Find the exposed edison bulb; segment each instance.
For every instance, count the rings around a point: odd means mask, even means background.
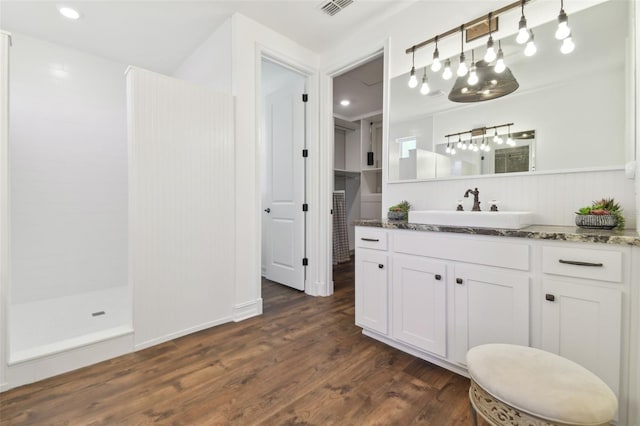
[[[465,141],[461,148],[464,152],[465,149],[466,151],[468,147],[467,148],[467,144],[466,141]]]
[[[515,141],[512,138],[510,134],[507,139],[506,144],[510,146],[514,146],[515,145]]]
[[[436,48],[433,55],[433,61],[431,65],[431,70],[434,72],[438,72],[441,68],[442,66],[439,57],[439,52],[437,48],[436,46]]]
[[[500,49],[497,55],[497,59],[496,63],[494,67],[494,71],[497,73],[502,73],[506,68],[506,66],[504,60],[504,55],[502,51],[502,49]]]
[[[491,35],[487,43],[487,49],[484,57],[484,61],[488,63],[492,62],[496,59],[497,55],[494,47],[494,43]]]
[[[429,93],[430,89],[428,82],[426,73],[426,69],[425,68],[425,73],[423,77],[422,82],[420,89],[420,93],[423,95],[427,95]]]
[[[487,143],[485,146],[485,152],[489,152],[491,149],[490,145]]]
[[[524,52],[525,56],[529,57],[534,55],[536,53],[537,49],[534,40],[532,32],[529,40],[526,45]]]
[[[455,155],[456,153],[456,152],[455,148],[451,148],[451,155]]]
[[[479,79],[477,74],[475,65],[472,65],[469,75],[469,77],[467,81],[469,85],[474,85],[478,83]]]
[[[450,59],[447,59],[444,64],[444,72],[443,70],[442,78],[445,80],[449,80],[452,76],[451,63]]]
[[[558,17],[558,27],[555,33],[555,37],[559,40],[563,40],[569,36],[571,31],[568,25],[568,18],[564,10],[562,8]]]
[[[518,33],[516,38],[516,42],[519,44],[523,44],[527,42],[528,41],[530,36],[529,31],[527,28],[527,24],[526,19],[523,14],[519,22],[519,28]]]
[[[473,148],[473,152],[478,152],[479,150],[478,146],[476,145],[478,144],[474,144]]]
[[[446,148],[445,152],[446,150],[446,153],[451,153],[451,146],[450,148],[449,144],[447,144]]]
[[[460,63],[457,70],[457,76],[462,77],[466,75],[468,71],[468,69],[465,62],[465,56],[463,51],[460,56]]]
[[[418,83],[417,77],[415,75],[415,67],[412,67],[409,80],[408,82],[408,86],[411,88],[413,88],[417,87]]]
[[[457,143],[457,148],[462,149],[463,145],[461,140],[460,137]]]
[[[575,48],[575,44],[573,43],[571,35],[570,35],[564,39],[560,49],[563,54],[568,54],[572,52]]]
[[[503,144],[503,139],[499,136],[496,134],[493,138],[493,142],[499,145]]]

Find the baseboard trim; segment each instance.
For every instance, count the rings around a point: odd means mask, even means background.
[[[262,314],[263,304],[262,297],[253,301],[244,302],[239,304],[235,304],[233,311],[233,321],[236,322],[242,321],[249,318],[260,315]]]
[[[156,338],[139,343],[134,345],[134,351],[138,351],[184,336],[190,334],[225,323],[229,322],[233,319],[228,316],[221,318],[181,330]]]

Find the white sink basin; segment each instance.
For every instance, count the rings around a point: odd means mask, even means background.
[[[519,229],[532,225],[533,218],[533,214],[529,212],[516,212],[512,211],[500,212],[482,211],[480,212],[468,211],[421,210],[423,211],[409,211],[408,223],[435,225],[488,228]]]

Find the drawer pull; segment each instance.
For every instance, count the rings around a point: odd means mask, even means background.
[[[441,280],[441,278],[442,278],[440,274],[436,274],[435,277],[436,280]]]
[[[595,263],[587,262],[575,261],[559,259],[559,263],[566,264],[581,266],[596,267],[604,267],[603,263]]]
[[[379,242],[379,239],[367,238],[361,238],[361,240],[371,242]]]
[[[547,301],[551,301],[551,302],[555,301],[555,295],[551,294],[547,294],[546,293],[545,298]]]
[[[463,279],[461,278],[456,278],[456,283],[459,284],[463,284]]]
[[[384,265],[382,264],[380,264],[378,265],[379,269],[383,269],[384,267]]]

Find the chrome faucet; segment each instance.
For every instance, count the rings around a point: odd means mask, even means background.
[[[476,189],[474,190],[469,189],[465,192],[464,197],[468,199],[470,193],[474,195],[474,202],[473,206],[472,211],[481,211],[480,207],[479,194],[478,188],[474,188]]]

